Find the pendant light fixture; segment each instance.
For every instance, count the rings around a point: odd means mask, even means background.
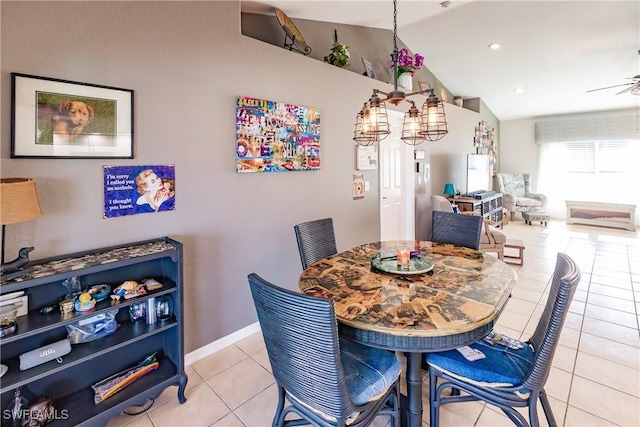
[[[397,0],[393,0],[394,9],[393,22],[393,51],[391,55],[393,65],[394,85],[394,90],[389,93],[374,89],[371,97],[364,105],[363,109],[357,114],[353,140],[360,145],[370,145],[386,138],[391,132],[386,107],[386,101],[397,106],[408,97],[418,94],[428,95],[427,99],[420,110],[415,106],[415,102],[411,101],[411,106],[404,118],[401,140],[410,145],[418,145],[426,139],[430,141],[437,141],[448,133],[443,101],[439,100],[431,88],[406,94],[398,88],[398,61],[399,51],[397,45]],[[382,99],[379,94],[387,97]]]

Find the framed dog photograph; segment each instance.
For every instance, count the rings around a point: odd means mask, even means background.
[[[11,157],[62,158],[133,158],[133,90],[22,74],[12,73],[11,126]]]

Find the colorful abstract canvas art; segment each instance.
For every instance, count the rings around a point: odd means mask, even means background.
[[[320,113],[318,109],[248,97],[238,96],[236,100],[236,169],[238,173],[300,171],[320,169]]]

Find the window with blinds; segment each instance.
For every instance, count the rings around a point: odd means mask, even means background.
[[[593,141],[561,142],[540,144],[540,157],[538,183],[539,192],[546,194],[549,200],[547,208],[551,216],[562,216],[565,209],[564,200],[571,200],[635,204],[640,205],[640,140],[616,140],[614,141]]]
[[[602,142],[572,142],[564,143],[567,154],[567,171],[573,173],[622,173],[626,172],[629,165],[626,157],[635,155],[633,148],[629,141],[604,141]]]

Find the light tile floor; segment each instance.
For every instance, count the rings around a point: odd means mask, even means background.
[[[582,271],[582,278],[563,331],[546,387],[558,424],[564,426],[640,426],[640,233],[585,226],[567,225],[559,221],[551,221],[548,227],[537,225],[527,226],[521,219],[509,223],[504,230],[508,237],[524,240],[526,245],[524,266],[513,266],[520,279],[505,310],[498,322],[497,329],[516,338],[527,339],[533,331],[542,309],[557,253],[563,251],[576,260]],[[187,367],[189,380],[186,392],[187,402],[181,406],[177,401],[175,386],[168,389],[147,412],[136,416],[121,415],[111,420],[108,426],[149,427],[177,426],[270,427],[277,399],[276,390],[261,335],[257,333]],[[475,402],[445,406],[441,411],[441,426],[512,426],[511,422],[498,410],[490,406]],[[423,426],[428,426],[428,400],[424,400]],[[379,427],[388,425],[387,419],[378,419],[375,424]],[[541,424],[548,425],[540,409]],[[426,383],[422,395],[429,395]]]

